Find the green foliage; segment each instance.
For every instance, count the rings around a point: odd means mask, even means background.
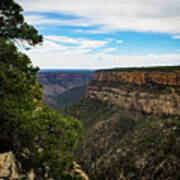
[[[29,45],[35,45],[41,42],[42,42],[42,36],[37,34],[39,33],[37,31],[33,26],[28,25],[25,21],[24,23],[24,18],[22,14],[21,14],[23,10],[14,0],[1,0],[0,7],[0,38],[6,39],[7,40],[18,39],[16,40],[24,41],[28,42]]]
[[[48,105],[53,108],[58,110],[68,106],[69,105],[70,105],[78,101],[80,101],[80,100],[83,96],[84,95],[86,90],[86,86],[78,86],[73,88],[72,88],[64,92],[59,94],[55,94],[47,96],[44,97],[44,103]]]
[[[42,92],[41,94],[40,86],[37,82],[36,77],[36,73],[38,69],[32,67],[30,59],[25,55],[17,51],[17,49],[13,43],[8,43],[1,39],[0,40],[0,65],[1,69],[0,74],[0,82],[1,86],[0,93],[0,118],[1,132],[1,136],[7,136],[12,140],[14,136],[12,132],[17,131],[16,126],[20,123],[18,122],[21,118],[21,111],[28,111],[33,112],[36,108],[36,107],[40,105],[40,101],[42,97]]]
[[[67,176],[67,170],[71,168],[73,160],[72,153],[76,144],[76,140],[81,131],[81,124],[76,120],[69,117],[65,118],[53,110],[46,107],[39,110],[37,110],[38,106],[40,107],[42,95],[41,90],[41,86],[37,83],[36,74],[38,69],[32,67],[30,59],[25,55],[17,51],[17,48],[11,43],[6,43],[2,38],[0,41],[0,66],[2,69],[0,72],[0,81],[1,85],[0,94],[0,130],[1,132],[0,139],[2,147],[1,152],[13,151],[17,160],[17,165],[19,165],[19,172],[25,176],[32,168],[38,179],[45,179],[49,176],[58,179]],[[5,138],[6,142],[6,146],[2,143]]]
[[[88,175],[90,179],[96,180],[103,179],[110,179],[115,180],[119,179],[136,180],[145,180],[167,179],[176,180],[180,177],[179,169],[180,167],[180,140],[179,142],[180,134],[180,127],[179,116],[159,117],[161,116],[143,114],[139,112],[124,110],[99,101],[85,98],[82,101],[65,109],[65,113],[69,113],[76,118],[82,117],[80,121],[84,124],[85,129],[80,141],[76,154],[77,162],[81,165]],[[97,116],[93,115],[97,113]]]
[[[15,144],[15,149],[14,153],[20,164],[23,168],[19,167],[20,173],[25,174],[33,169],[37,179],[48,179],[46,178],[62,179],[69,176],[67,172],[72,168],[73,158],[72,153],[76,146],[76,141],[79,136],[81,132],[81,126],[80,122],[71,117],[64,117],[54,110],[47,107],[43,107],[43,108],[33,113],[23,111],[20,116],[23,117],[19,127],[18,126],[19,130],[16,135],[16,139],[15,139],[18,143]],[[18,145],[19,141],[22,144]]]
[[[84,98],[79,102],[77,102],[63,109],[62,112],[63,113],[66,115],[70,115],[77,118],[78,119],[82,122],[84,127],[87,128],[91,127],[92,125],[96,123],[100,120],[104,120],[110,117],[116,110],[116,108],[113,108],[113,106],[107,103],[102,102],[98,100],[88,99]]]
[[[64,117],[57,112],[47,107],[42,106],[42,93],[41,86],[37,82],[36,74],[39,69],[33,67],[29,58],[23,53],[19,52],[13,41],[17,39],[28,42],[30,46],[42,42],[42,37],[38,35],[35,29],[25,23],[22,15],[20,14],[22,10],[21,7],[12,0],[2,0],[0,4],[0,87],[0,145],[1,143],[0,153],[11,151],[15,154],[17,169],[20,174],[19,179],[26,179],[29,172],[33,171],[36,179],[41,180],[51,178],[58,180],[67,179],[77,179],[75,174],[70,172],[73,168],[73,158],[72,153],[76,145],[76,141],[82,130],[81,124],[76,119],[69,117]]]
[[[6,100],[16,98],[13,100],[19,104],[13,105],[19,108],[23,107],[23,103],[27,105],[24,108],[33,110],[34,109],[39,105],[39,101],[42,97],[42,96],[40,88],[41,87],[37,82],[36,77],[36,73],[38,70],[38,68],[33,68],[30,60],[26,55],[21,53],[17,51],[17,49],[13,43],[8,43],[6,42],[2,39],[0,39],[0,64],[1,72],[0,70],[1,82],[1,91],[0,93],[4,104]]]

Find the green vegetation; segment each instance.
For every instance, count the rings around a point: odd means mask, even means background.
[[[6,40],[12,40],[21,41],[21,42],[25,41],[31,46],[35,45],[42,42],[42,36],[37,34],[39,33],[37,31],[33,26],[28,25],[24,20],[24,18],[21,12],[24,10],[17,4],[17,3],[12,0],[1,0],[0,7],[0,38],[2,38]]]
[[[77,102],[63,109],[62,112],[63,113],[66,115],[70,115],[77,118],[78,119],[83,123],[85,129],[90,127],[98,122],[98,121],[107,119],[108,118],[116,111],[116,108],[111,105],[107,103],[104,103],[100,101],[96,100],[83,98],[80,102]]]
[[[79,86],[72,88],[64,92],[65,93],[51,95],[49,96],[45,96],[44,99],[44,103],[53,108],[58,110],[68,106],[69,105],[70,105],[78,101],[82,98],[86,91],[86,86]]]
[[[38,35],[36,30],[31,26],[25,23],[22,14],[22,8],[12,0],[1,0],[0,7],[0,82],[1,86],[0,91],[0,153],[11,151],[15,154],[17,170],[21,175],[18,179],[27,179],[27,174],[32,171],[34,172],[35,178],[39,180],[51,178],[58,180],[67,179],[78,179],[79,175],[74,173],[70,173],[73,168],[73,159],[72,152],[76,146],[76,142],[82,128],[80,122],[73,118],[69,117],[64,117],[57,112],[45,106],[42,106],[42,97],[41,86],[37,83],[36,74],[39,69],[33,67],[29,58],[18,50],[15,45],[14,41],[19,42],[25,42],[32,46],[42,42],[42,36]]]
[[[88,174],[89,178],[94,180],[105,179],[118,180],[116,179],[137,180],[154,180],[165,179],[178,180],[180,173],[179,171],[180,167],[180,126],[179,117],[169,116],[160,117],[155,115],[147,115],[139,112],[123,110],[117,107],[95,100],[84,98],[82,101],[65,109],[65,114],[67,113],[81,120],[85,128],[84,133],[80,139],[78,149],[76,153],[77,162],[82,165],[83,169]]]

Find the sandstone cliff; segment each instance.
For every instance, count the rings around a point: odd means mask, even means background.
[[[137,71],[137,69],[129,71],[130,72],[122,70],[124,69],[117,71],[119,70],[113,71],[114,70],[107,71],[109,70],[103,71],[97,71],[94,75],[94,81],[108,81],[124,83],[131,83],[139,85],[154,84],[162,85],[175,86],[180,86],[180,69],[178,70],[174,70],[163,72],[165,71],[157,70],[152,71],[144,70],[139,68]]]
[[[168,71],[164,71],[155,69],[154,70],[135,69],[131,69],[127,71],[122,69],[118,70],[105,70],[95,72],[93,81],[89,84],[87,93],[86,97],[89,97],[93,99],[97,99],[111,103],[125,109],[141,111],[147,113],[157,114],[162,115],[164,114],[169,115],[180,115],[180,69],[177,68],[176,70],[170,69]]]

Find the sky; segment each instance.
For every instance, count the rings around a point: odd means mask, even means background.
[[[24,15],[26,22],[34,26],[44,38],[43,44],[31,49],[25,52],[31,57],[33,65],[48,69],[52,68],[57,69],[96,69],[107,68],[152,66],[175,65],[180,65],[180,0],[15,0],[24,8]]]

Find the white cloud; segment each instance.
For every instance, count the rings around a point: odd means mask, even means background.
[[[112,52],[118,50],[115,48],[107,48],[102,50],[104,51],[102,52]]]
[[[180,39],[180,35],[175,35],[174,37],[173,35],[173,39]]]
[[[107,41],[111,42],[115,40],[114,38],[106,38]]]
[[[39,66],[41,68],[84,68],[89,69],[87,68],[95,69],[104,68],[123,67],[144,66],[167,65],[180,65],[180,54],[175,54],[153,55],[155,54],[145,55],[141,56],[141,55],[132,56],[124,55],[112,55],[108,54],[109,50],[113,50],[115,49],[111,48],[108,50],[108,48],[100,53],[97,54],[87,53],[91,51],[91,49],[75,49],[68,47],[64,47],[60,45],[58,45],[52,42],[45,41],[45,44],[34,49],[25,52],[31,57],[32,62],[35,66]]]
[[[71,48],[79,49],[83,49],[90,48],[90,49],[99,48],[104,46],[110,42],[110,41],[105,40],[105,41],[96,40],[92,40],[83,38],[73,38],[65,36],[45,36],[45,39],[57,42],[64,43],[69,43],[77,45],[78,46],[71,46]]]
[[[39,45],[35,47],[37,48],[33,48],[28,51],[23,50],[30,56],[30,57],[35,65],[37,65],[41,67],[48,67],[52,66],[58,68],[62,68],[57,66],[56,67],[57,58],[59,59],[63,59],[63,57],[67,57],[67,55],[70,59],[74,59],[74,57],[84,56],[85,58],[87,53],[89,54],[93,49],[98,48],[105,46],[105,44],[109,43],[109,41],[102,41],[92,40],[81,38],[73,38],[65,36],[45,36],[45,39],[42,45]],[[64,64],[68,63],[68,59],[64,58]],[[75,44],[75,46],[67,44],[62,44],[64,43],[70,43]],[[47,62],[51,62],[48,66]],[[69,63],[70,67],[72,66]],[[68,56],[73,56],[71,57]]]
[[[51,25],[72,26],[77,26],[76,32],[91,33],[106,33],[120,31],[158,32],[176,34],[180,34],[180,8],[179,0],[102,0],[44,0],[17,0],[24,8],[26,12],[31,12],[31,15],[26,15],[26,21],[34,25],[42,25],[47,24]],[[101,53],[96,54],[88,53],[97,48],[105,48],[105,45],[111,42],[122,43],[124,41],[107,38],[104,40],[96,40],[81,38],[75,38],[64,36],[46,36],[44,44],[27,52],[31,58],[34,65],[38,65],[42,68],[103,68],[141,66],[168,65],[180,65],[180,54],[148,55],[138,56],[112,55],[107,52],[113,52],[116,48],[107,48],[101,51]],[[68,19],[48,18],[44,15],[35,15],[33,12],[39,13],[44,12],[64,14],[78,17],[79,18]],[[83,30],[79,27],[89,27],[95,25],[99,28],[93,30],[86,28]],[[175,35],[173,39],[179,39],[180,35]],[[69,43],[74,44],[74,46],[65,44],[63,43]]]
[[[115,40],[117,41],[115,42],[120,44],[125,42],[122,40]]]
[[[30,14],[32,15],[25,15],[25,21],[32,25],[53,25],[70,26],[76,26],[87,27],[92,25],[95,23],[92,23],[89,19],[87,22],[87,19],[81,18],[82,19],[77,19],[63,20],[55,18],[49,18],[45,16],[41,15],[36,15]]]
[[[36,24],[49,23],[57,23],[63,25],[67,25],[87,26],[91,25],[96,24],[102,25],[100,29],[94,31],[94,33],[103,32],[128,30],[135,31],[145,32],[149,31],[153,32],[176,33],[180,33],[180,14],[180,5],[179,0],[129,0],[71,0],[66,1],[52,0],[33,0],[29,1],[25,0],[17,0],[24,8],[26,11],[37,12],[49,12],[65,14],[73,15],[82,18],[73,20],[47,19],[40,17],[33,18],[32,16],[29,20]],[[41,21],[36,20],[41,18]]]
[[[79,43],[78,40],[74,39],[70,37],[64,36],[52,36],[48,35],[50,36],[45,36],[46,39],[58,42],[67,43],[78,44]]]
[[[104,41],[90,40],[82,40],[81,43],[80,48],[98,48],[102,47],[108,43],[109,42]]]
[[[53,53],[53,51],[59,50],[57,51],[64,50],[70,49],[66,46],[63,46],[59,44],[46,40],[43,42],[43,45],[39,45],[35,48],[31,49],[35,52],[42,52],[40,51],[45,52],[49,52]]]

